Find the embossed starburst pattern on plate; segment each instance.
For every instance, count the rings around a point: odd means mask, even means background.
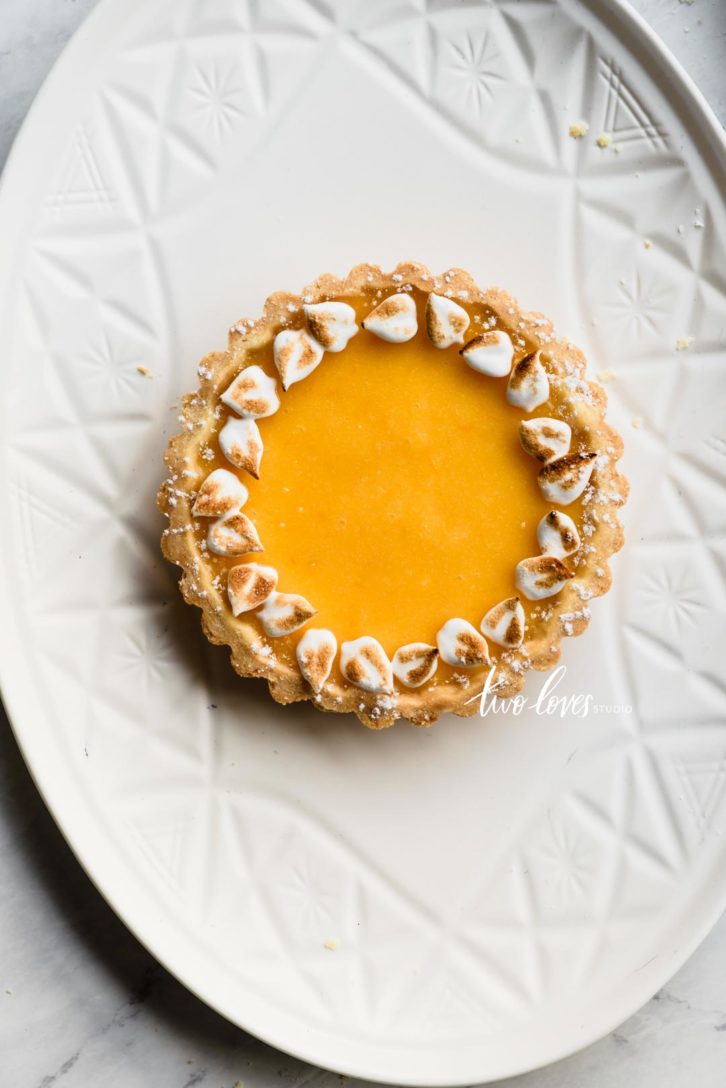
[[[456,78],[462,89],[462,95],[465,106],[472,109],[481,116],[486,104],[494,99],[497,84],[503,82],[504,78],[500,71],[501,55],[485,32],[478,37],[466,33],[462,39],[446,42],[452,56],[448,69]]]

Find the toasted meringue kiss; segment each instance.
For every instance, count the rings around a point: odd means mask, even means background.
[[[418,330],[416,305],[410,294],[402,292],[391,295],[384,300],[365,317],[361,323],[363,328],[387,342],[396,343],[406,342],[414,337]]]
[[[240,511],[232,511],[212,523],[207,533],[207,546],[209,550],[218,555],[232,557],[262,551],[263,547],[256,528],[252,521]]]
[[[524,559],[517,564],[515,571],[515,581],[518,589],[530,600],[540,600],[557,594],[574,575],[568,569],[559,558],[549,555],[540,556]]]
[[[425,312],[425,320],[427,335],[436,348],[444,349],[456,344],[464,344],[464,335],[470,323],[470,318],[466,310],[451,299],[431,292],[428,297]]]
[[[437,670],[439,652],[437,648],[422,642],[417,642],[403,646],[396,651],[392,660],[392,670],[396,678],[404,685],[411,688],[418,688],[428,681]]]
[[[446,622],[437,633],[437,644],[439,652],[443,661],[451,666],[468,668],[481,667],[490,663],[487,643],[480,633],[466,620],[459,618],[453,618]]]
[[[520,421],[519,430],[520,442],[524,450],[542,463],[546,463],[564,455],[569,451],[571,439],[571,428],[565,421],[546,417],[533,418]]]
[[[343,676],[357,687],[367,692],[393,694],[393,676],[391,664],[381,644],[375,639],[369,636],[363,636],[355,640],[344,642],[341,647],[340,666]]]
[[[230,463],[246,471],[255,478],[259,478],[260,465],[263,451],[263,444],[259,429],[254,419],[231,417],[221,430],[219,434],[219,444],[224,455]]]
[[[292,633],[304,625],[317,611],[303,596],[293,594],[273,592],[267,598],[257,614],[267,635],[271,637],[279,637]]]
[[[538,475],[538,483],[543,496],[549,501],[558,505],[566,505],[576,500],[582,493],[590,480],[597,456],[593,451],[568,454],[543,466]]]
[[[221,401],[241,416],[249,418],[261,418],[268,417],[276,412],[280,405],[275,379],[269,376],[256,364],[243,369],[221,396]]]
[[[575,553],[580,547],[580,537],[574,521],[567,514],[553,509],[541,519],[537,528],[537,539],[541,550],[544,554],[553,555],[559,558],[564,558]]]
[[[278,579],[277,571],[271,567],[252,562],[234,566],[229,570],[227,586],[228,596],[234,617],[252,610],[263,604],[276,588]]]
[[[512,366],[514,350],[511,340],[507,333],[500,330],[494,330],[476,336],[465,344],[460,353],[469,366],[480,373],[494,377],[503,377],[509,374]]]
[[[325,353],[321,344],[303,329],[284,329],[275,336],[273,347],[274,363],[279,373],[283,390],[287,391],[291,385],[306,378],[320,363]]]
[[[308,304],[303,307],[309,331],[312,337],[327,351],[335,353],[344,350],[351,338],[358,332],[355,311],[349,304],[337,301],[328,301],[314,304]]]
[[[549,382],[547,374],[541,361],[539,352],[535,352],[526,356],[517,363],[511,373],[506,392],[507,401],[513,406],[530,412],[546,402],[549,397]]]
[[[321,691],[330,674],[337,651],[337,641],[333,632],[327,629],[320,629],[310,628],[303,634],[296,647],[296,657],[302,676],[316,693]]]
[[[192,515],[196,517],[219,517],[233,510],[237,510],[246,503],[248,496],[248,491],[235,474],[225,469],[220,468],[215,470],[205,479],[197,493],[196,499],[192,508]]]
[[[521,645],[524,637],[525,621],[525,613],[519,598],[515,596],[501,602],[490,609],[483,618],[480,626],[482,633],[498,645],[509,648],[515,648]]]

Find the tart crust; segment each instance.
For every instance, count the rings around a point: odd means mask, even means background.
[[[164,457],[170,474],[158,493],[158,506],[170,521],[162,537],[162,554],[182,569],[180,588],[186,602],[201,609],[203,631],[210,642],[230,646],[232,665],[240,676],[266,679],[272,697],[281,704],[310,700],[322,711],[355,713],[367,728],[386,728],[402,717],[417,725],[430,726],[444,711],[467,717],[477,712],[486,673],[458,674],[461,680],[396,691],[394,695],[365,692],[334,672],[317,695],[295,665],[276,658],[249,612],[233,617],[225,587],[216,581],[199,543],[192,508],[199,487],[208,473],[202,451],[217,438],[220,424],[214,410],[223,391],[249,363],[249,352],[271,345],[277,333],[301,317],[304,304],[369,297],[372,309],[384,292],[399,292],[410,286],[425,293],[436,291],[462,304],[484,307],[513,341],[526,343],[520,354],[540,350],[550,383],[549,411],[572,427],[572,451],[597,451],[595,466],[583,497],[580,550],[566,561],[574,575],[556,596],[532,604],[523,643],[516,649],[490,648],[497,667],[492,681],[500,698],[519,693],[529,670],[549,670],[559,661],[561,638],[582,634],[590,619],[589,601],[607,592],[612,582],[607,560],[623,546],[623,534],[616,510],[627,500],[628,484],[615,465],[622,452],[622,438],[605,422],[606,394],[601,386],[585,379],[586,360],[581,351],[566,340],[556,338],[551,322],[542,314],[522,311],[514,299],[498,287],[482,291],[467,272],[455,268],[435,277],[421,263],[401,262],[390,274],[369,263],[355,266],[344,280],[324,273],[297,295],[278,291],[268,297],[260,319],[240,321],[230,329],[228,351],[207,354],[198,368],[199,389],[183,398],[181,418],[184,429],[170,440]]]

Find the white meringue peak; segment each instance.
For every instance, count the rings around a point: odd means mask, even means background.
[[[514,349],[510,338],[507,333],[500,330],[493,330],[476,336],[465,344],[460,353],[470,367],[480,373],[494,377],[504,377],[510,373],[513,361]]]
[[[250,611],[260,606],[275,590],[278,579],[278,574],[274,568],[251,562],[231,567],[228,573],[227,590],[232,611],[234,616]]]
[[[263,547],[256,528],[252,521],[240,511],[232,511],[212,523],[207,533],[207,548],[216,555],[231,557],[262,551]]]
[[[239,510],[246,502],[248,498],[248,491],[235,474],[225,469],[220,468],[214,470],[205,480],[199,489],[191,512],[194,517],[219,517],[233,510]]]
[[[280,375],[283,390],[287,391],[293,384],[306,378],[320,363],[324,354],[323,346],[303,329],[284,329],[275,336],[273,348],[274,363]]]
[[[580,537],[574,521],[566,514],[560,511],[552,510],[541,519],[537,528],[537,540],[543,554],[553,555],[559,558],[564,558],[577,552],[580,547]]]
[[[294,594],[273,592],[268,597],[257,614],[267,635],[271,637],[279,637],[292,633],[301,627],[316,614],[316,610],[304,597]]]
[[[221,396],[221,401],[241,416],[249,418],[265,418],[275,413],[280,405],[275,379],[269,376],[256,364],[243,369]]]
[[[391,664],[381,644],[375,639],[369,636],[362,636],[357,639],[343,643],[341,647],[340,664],[341,672],[346,679],[357,687],[367,692],[393,694],[393,676]]]
[[[455,667],[473,668],[488,665],[490,661],[486,640],[482,636],[468,621],[460,618],[454,618],[447,621],[437,633],[437,646],[442,659],[446,663]]]
[[[263,444],[259,429],[254,419],[230,417],[219,433],[219,444],[224,455],[230,463],[246,471],[255,478],[259,478],[260,465],[263,451]]]
[[[524,357],[514,366],[507,386],[506,397],[509,404],[527,411],[531,411],[543,404],[549,399],[549,382],[547,374],[541,361],[539,352],[534,352]]]
[[[396,651],[392,660],[392,670],[396,678],[405,686],[411,688],[418,688],[428,681],[433,676],[437,669],[439,653],[437,648],[422,642],[418,642],[404,645]]]
[[[568,505],[580,496],[589,482],[598,455],[593,452],[579,452],[566,455],[543,466],[537,477],[541,492],[548,501],[558,505]]]
[[[385,299],[368,314],[361,323],[363,328],[387,342],[396,343],[406,342],[414,337],[418,330],[416,305],[410,294],[403,292],[392,295]]]
[[[571,441],[571,429],[568,423],[562,420],[546,417],[521,420],[519,427],[520,443],[526,452],[542,463],[547,463],[568,453]]]
[[[451,299],[430,292],[427,301],[425,315],[425,320],[427,335],[436,348],[444,349],[456,344],[464,344],[464,335],[470,323],[470,319],[467,310]]]
[[[507,599],[492,607],[483,618],[480,625],[481,632],[498,645],[509,648],[515,648],[521,645],[524,637],[525,621],[525,613],[519,598],[515,596]]]
[[[515,582],[521,593],[530,600],[540,600],[557,594],[574,575],[559,559],[549,554],[520,560],[515,569]]]
[[[355,311],[349,304],[338,301],[326,301],[321,303],[309,304],[303,307],[309,331],[313,338],[327,351],[335,353],[344,350],[351,338],[358,332]]]
[[[337,651],[337,641],[335,635],[329,629],[320,629],[310,628],[303,634],[296,647],[296,657],[302,676],[316,693],[321,691],[330,674]]]

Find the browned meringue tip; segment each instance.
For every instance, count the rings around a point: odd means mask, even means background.
[[[263,451],[263,445],[259,429],[254,419],[230,417],[219,433],[219,445],[224,455],[229,462],[258,479]]]
[[[409,644],[399,648],[395,653],[392,660],[393,673],[399,681],[407,687],[416,688],[421,686],[433,676],[437,668],[439,653],[438,649],[425,643],[418,642]]]
[[[293,384],[304,379],[319,365],[324,355],[323,346],[304,329],[284,329],[276,335],[273,346],[273,358],[280,377],[283,390],[287,391]]]
[[[233,557],[263,551],[263,547],[255,525],[242,511],[233,511],[216,520],[209,528],[207,538],[207,545],[210,551],[220,556]]]
[[[529,600],[537,600],[552,596],[559,592],[567,582],[574,577],[574,573],[569,570],[559,558],[549,555],[542,555],[537,557],[527,558],[519,562],[515,570],[515,580],[518,588]]]
[[[478,372],[491,377],[504,377],[510,373],[513,359],[513,346],[510,338],[507,333],[501,330],[491,330],[475,336],[463,345],[459,353],[470,367]]]
[[[372,310],[361,322],[362,327],[385,341],[392,343],[401,343],[412,339],[418,331],[416,305],[410,294],[403,292],[390,295]]]
[[[337,650],[337,641],[332,631],[325,629],[317,629],[311,628],[306,631],[298,642],[296,649],[296,657],[302,676],[316,693],[321,691],[331,672]]]
[[[259,619],[267,635],[271,637],[279,637],[292,633],[301,627],[316,614],[316,609],[302,596],[295,594],[272,592],[257,613]]]
[[[466,310],[453,300],[432,292],[428,297],[425,310],[425,323],[427,335],[436,348],[445,349],[456,343],[463,343],[465,333],[470,323],[470,318]]]
[[[264,372],[260,366],[255,364],[243,369],[220,396],[221,401],[239,415],[248,418],[264,418],[273,414],[279,409],[280,403],[275,380]]]
[[[519,434],[520,442],[524,450],[538,461],[545,463],[566,455],[570,447],[571,437],[571,428],[565,421],[546,417],[539,417],[534,419],[526,419],[521,421],[519,427]]]
[[[573,520],[562,511],[552,510],[540,520],[537,530],[537,538],[542,553],[553,555],[559,558],[564,558],[577,552],[581,543],[577,528]]]
[[[437,644],[441,658],[447,664],[454,667],[475,668],[490,664],[487,642],[471,623],[461,618],[454,618],[447,621],[437,633]]]
[[[228,573],[227,588],[229,600],[234,616],[250,611],[260,606],[274,592],[279,578],[275,569],[252,562],[233,566]]]
[[[517,362],[512,370],[507,387],[506,396],[509,404],[527,411],[531,411],[543,404],[549,399],[550,392],[548,375],[541,361],[542,354],[539,350],[525,356]]]
[[[499,603],[489,610],[483,618],[480,625],[481,632],[499,645],[509,648],[515,648],[521,645],[524,638],[525,626],[525,614],[519,597],[513,596]]]
[[[391,664],[382,646],[376,639],[369,636],[362,636],[357,639],[345,642],[341,645],[340,668],[343,676],[351,683],[362,690],[373,693],[386,694],[393,694],[393,674]]]
[[[238,510],[248,499],[248,491],[235,474],[225,469],[216,469],[205,479],[199,489],[191,512],[194,517],[220,517],[234,510]]]
[[[568,454],[544,465],[538,475],[538,482],[543,495],[551,502],[560,505],[568,505],[580,496],[589,482],[597,456],[597,452],[579,452]]]
[[[327,301],[314,304],[308,304],[303,307],[309,331],[312,336],[326,351],[337,352],[343,351],[351,338],[358,333],[355,311],[349,304],[339,301]]]

